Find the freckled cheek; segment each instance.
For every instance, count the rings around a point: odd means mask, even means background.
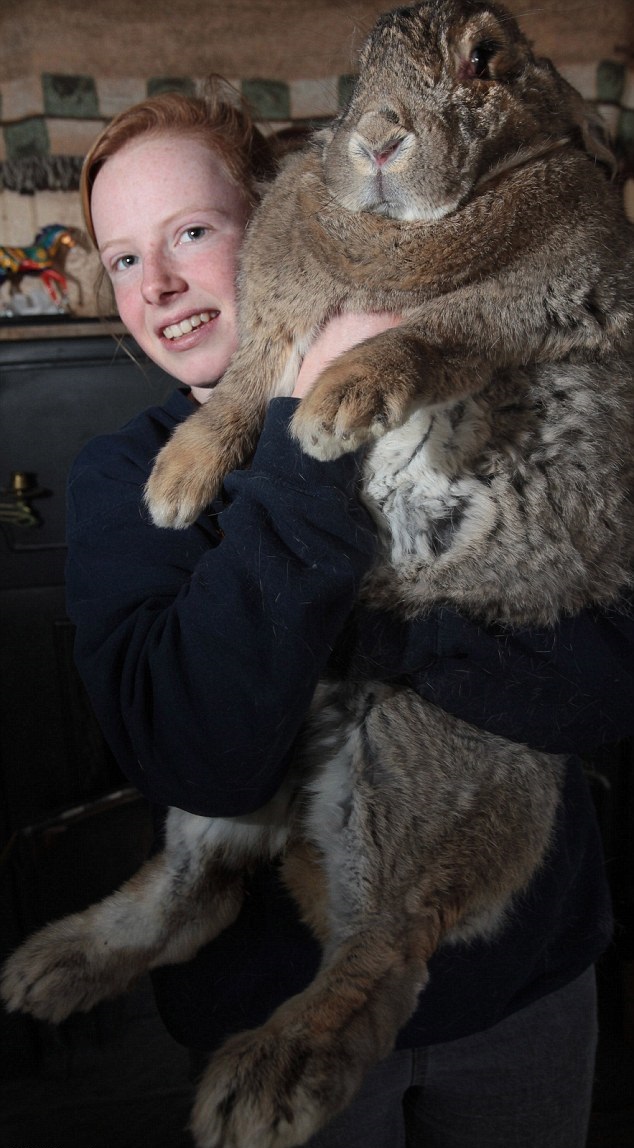
[[[225,296],[232,294],[235,296],[238,267],[239,254],[242,236],[240,238],[234,237],[228,240],[221,254],[217,264],[219,279],[222,280],[222,286]]]
[[[143,330],[143,303],[140,292],[136,291],[119,289],[114,291],[115,304],[121,320],[135,338],[139,341],[139,336]]]
[[[206,267],[207,277],[211,290],[227,301],[235,300],[235,281],[238,275],[238,259],[231,253],[227,253],[225,257]]]

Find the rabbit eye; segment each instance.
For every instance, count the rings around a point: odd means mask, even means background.
[[[474,46],[470,54],[468,72],[470,78],[485,79],[491,79],[489,64],[497,50],[497,46],[493,41],[487,40],[483,40]]]

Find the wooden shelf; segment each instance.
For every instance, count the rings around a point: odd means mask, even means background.
[[[20,342],[28,340],[54,339],[61,338],[101,337],[111,335],[120,336],[126,333],[125,327],[118,318],[81,318],[63,315],[43,315],[39,317],[31,317],[24,319],[0,319],[0,342]]]

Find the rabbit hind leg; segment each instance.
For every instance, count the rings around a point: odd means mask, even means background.
[[[291,843],[282,872],[306,919],[325,948],[324,962],[316,978],[304,991],[284,1003],[260,1029],[235,1036],[216,1054],[201,1082],[194,1110],[192,1127],[197,1148],[286,1148],[303,1143],[352,1099],[369,1067],[391,1050],[399,1028],[411,1014],[427,977],[426,961],[437,945],[441,934],[455,923],[454,918],[440,920],[408,913],[390,898],[391,912],[376,913],[369,909],[363,881],[356,890],[342,889],[332,873],[346,870],[345,858],[356,849],[350,835],[353,769],[351,755],[354,739],[345,738],[345,714],[335,705],[323,722],[317,721],[318,757],[325,746],[332,751],[330,762],[307,792],[303,822],[309,839]],[[334,912],[333,901],[346,902]]]
[[[87,1011],[99,1001],[122,993],[144,972],[161,965],[186,961],[236,919],[243,900],[243,875],[253,860],[275,856],[286,844],[287,820],[295,788],[290,777],[266,807],[242,818],[205,818],[172,808],[167,816],[165,848],[115,893],[85,910],[48,925],[28,939],[6,962],[0,983],[0,993],[9,1011],[23,1011],[57,1024],[75,1010]]]
[[[205,819],[188,818],[190,833],[184,846],[185,815],[171,811],[178,822],[178,834],[168,832],[166,849],[151,859],[116,892],[86,909],[45,926],[25,941],[5,963],[0,984],[0,993],[9,1011],[23,1011],[57,1024],[75,1011],[87,1011],[101,1000],[124,993],[136,979],[151,968],[188,959],[236,918],[242,902],[242,876],[237,857],[229,864],[215,848],[204,848]]]
[[[326,949],[321,970],[307,989],[282,1005],[262,1028],[232,1038],[213,1060],[202,1080],[194,1109],[193,1126],[197,1148],[290,1148],[303,1143],[352,1099],[368,1069],[392,1049],[398,1031],[414,1011],[418,995],[427,982],[427,961],[444,939],[478,935],[499,928],[512,895],[526,885],[547,848],[560,788],[561,763],[473,729],[424,704],[414,693],[379,686],[352,701],[353,721],[342,712],[340,688],[319,733],[329,736],[333,751],[327,766],[311,781],[302,823],[309,842],[289,883]]]
[[[425,949],[433,929],[428,921],[423,929],[397,919],[376,929],[372,923],[336,947],[308,989],[285,1002],[261,1028],[232,1037],[212,1060],[200,1084],[192,1117],[192,1129],[197,1148],[289,1148],[304,1143],[353,1098],[367,1070],[392,1049],[398,1029],[413,1012],[418,995],[426,980]],[[437,943],[435,936],[429,945],[431,952]]]

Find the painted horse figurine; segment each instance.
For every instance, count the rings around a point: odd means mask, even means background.
[[[36,235],[33,244],[27,247],[7,246],[0,246],[0,285],[9,278],[14,292],[18,289],[18,282],[24,275],[31,274],[39,275],[48,294],[57,308],[64,309],[67,305],[68,278],[63,269],[65,260],[70,249],[78,245],[87,247],[80,229],[59,224],[49,224],[41,229]]]

